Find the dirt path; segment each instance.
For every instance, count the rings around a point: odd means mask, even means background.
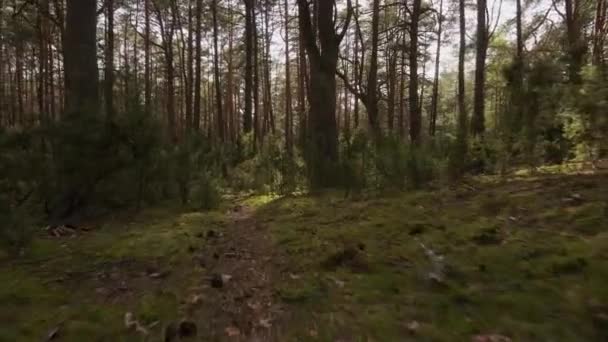
[[[202,329],[200,336],[217,341],[272,341],[277,339],[277,323],[282,311],[281,307],[273,301],[273,281],[276,275],[276,263],[272,242],[267,232],[256,222],[251,207],[236,206],[227,214],[230,222],[225,230],[221,232],[211,231],[207,233],[208,245],[205,257],[209,274],[206,287],[210,286],[204,293],[211,298],[205,298],[204,317],[208,318],[208,322],[198,322]]]

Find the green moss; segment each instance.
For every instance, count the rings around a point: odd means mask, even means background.
[[[574,176],[560,179],[523,178],[505,183],[490,179],[475,185],[478,190],[467,195],[454,191],[408,193],[386,197],[348,200],[332,193],[279,199],[264,206],[258,211],[259,219],[267,223],[278,246],[284,251],[289,269],[302,275],[297,285],[281,296],[297,317],[316,317],[291,324],[288,335],[304,341],[313,325],[320,339],[330,340],[346,336],[376,340],[402,340],[406,335],[417,341],[443,341],[466,340],[479,333],[500,333],[517,340],[551,340],[556,341],[595,340],[603,335],[598,316],[589,313],[589,299],[608,305],[608,293],[604,280],[608,275],[608,237],[597,227],[606,227],[602,188],[586,183],[601,183],[602,179]],[[324,268],[323,261],[345,249],[364,246],[362,253],[371,267],[363,274],[348,267]],[[420,243],[444,257],[444,284],[436,284],[427,277],[433,266]],[[570,189],[579,189],[586,202],[572,209],[562,199],[574,192]],[[414,320],[421,324],[414,336],[406,328],[406,323]],[[322,278],[324,287],[315,282]]]

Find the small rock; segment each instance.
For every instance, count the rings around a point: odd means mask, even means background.
[[[178,334],[180,338],[182,338],[193,337],[197,335],[197,327],[195,323],[191,321],[184,320],[180,322],[178,329]]]

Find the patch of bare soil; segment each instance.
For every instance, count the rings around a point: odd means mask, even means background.
[[[281,305],[273,300],[273,285],[276,278],[277,260],[269,234],[254,220],[252,208],[236,206],[228,214],[231,222],[223,232],[207,231],[207,250],[200,261],[209,272],[200,289],[196,288],[184,309],[188,312],[200,311],[192,315],[199,326],[199,335],[203,340],[224,341],[272,341],[279,340],[278,324],[282,311]],[[201,293],[196,295],[197,289]]]

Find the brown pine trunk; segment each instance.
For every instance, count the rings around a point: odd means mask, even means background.
[[[487,8],[486,4],[486,0],[478,0],[477,5],[477,21],[476,64],[475,75],[474,98],[474,108],[471,126],[471,131],[473,136],[482,136],[485,131],[485,70],[487,50],[488,38],[486,18],[486,12]]]
[[[378,77],[378,56],[379,34],[379,8],[380,0],[373,0],[372,15],[372,49],[371,53],[367,84],[367,96],[365,102],[370,126],[376,138],[380,136],[380,127],[378,115],[378,96],[377,92],[378,85],[377,81]]]
[[[265,34],[265,43],[264,41],[265,49],[264,66],[265,88],[264,104],[265,120],[265,132],[269,131],[274,135],[275,131],[274,114],[273,110],[272,97],[271,99],[272,92],[271,65],[270,47],[271,39],[272,38],[269,29],[269,11],[271,8],[271,3],[267,1],[265,6],[264,17],[265,22],[264,26]]]
[[[291,77],[290,63],[289,28],[289,13],[288,0],[284,0],[285,35],[284,40],[285,38],[285,141],[286,151],[289,158],[293,157],[293,127],[292,110]]]
[[[440,0],[438,18],[437,43],[435,59],[435,71],[433,83],[432,97],[431,108],[431,118],[429,130],[429,134],[434,137],[436,133],[436,127],[438,112],[439,88],[439,72],[441,51],[442,37],[443,11],[443,0]],[[517,0],[518,2],[521,0]]]
[[[599,66],[604,64],[604,49],[606,38],[608,34],[608,24],[606,19],[608,11],[608,0],[595,0],[597,1],[594,27],[592,60],[594,65]]]
[[[405,138],[406,126],[405,128],[406,111],[407,105],[405,97],[406,81],[406,55],[405,51],[401,51],[401,62],[400,85],[400,93],[399,97],[400,99],[400,103],[398,123],[398,133],[401,138]],[[403,43],[405,47],[406,34],[403,33]]]
[[[151,61],[150,38],[151,29],[150,16],[150,0],[144,0],[144,19],[145,23],[144,40],[144,110],[146,114],[151,114],[151,91],[152,93],[151,84]]]
[[[200,131],[201,109],[201,99],[202,65],[202,49],[201,45],[202,33],[202,13],[203,7],[202,0],[196,0],[196,18],[195,51],[195,68],[194,91],[193,127],[195,131]]]
[[[67,0],[67,9],[64,52],[66,115],[82,115],[86,114],[95,115],[98,111],[98,81],[96,27],[97,17],[96,0]]]
[[[421,116],[419,104],[418,91],[418,37],[419,19],[421,7],[421,0],[413,0],[413,6],[411,15],[410,32],[409,69],[410,67],[409,98],[410,118],[409,122],[410,126],[410,139],[412,144],[417,145],[420,143],[421,120]]]
[[[218,41],[219,37],[218,28],[218,22],[217,13],[218,9],[217,0],[212,0],[211,11],[212,9],[213,31],[214,61],[213,60],[214,67],[215,99],[216,97],[216,109],[217,133],[220,141],[225,142],[224,120],[222,104],[222,98],[220,78],[219,59]]]
[[[108,0],[106,3],[106,14],[107,28],[105,50],[105,94],[106,120],[113,120],[114,116],[114,96],[113,92],[114,84],[114,45],[115,41],[114,34],[114,0]]]
[[[334,186],[340,181],[335,171],[335,164],[338,159],[338,136],[336,120],[336,81],[335,77],[337,68],[339,46],[346,32],[352,13],[352,9],[348,1],[348,15],[341,32],[337,34],[335,30],[335,21],[333,15],[335,0],[317,2],[317,16],[318,29],[313,31],[309,6],[306,0],[298,0],[300,28],[303,32],[307,53],[309,57],[310,85],[309,101],[310,107],[308,122],[309,124],[307,138],[307,162],[309,169],[309,178],[313,188]],[[316,46],[318,38],[320,46]]]
[[[465,99],[465,65],[466,43],[465,37],[466,33],[465,0],[459,0],[459,23],[460,29],[459,34],[460,38],[459,45],[458,74],[458,91],[457,95],[458,111],[458,138],[463,149],[466,147],[467,131],[467,115]],[[464,149],[462,152],[467,153]]]

